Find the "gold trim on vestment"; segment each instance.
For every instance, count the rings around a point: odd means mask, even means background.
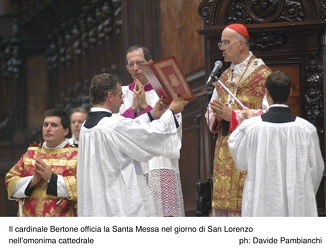
[[[31,196],[15,200],[22,200],[22,216],[72,216],[76,215],[77,188],[76,177],[77,166],[78,148],[74,147],[70,147],[52,150],[41,147],[30,146],[27,151],[20,159],[10,170],[7,174],[5,179],[7,187],[9,199],[15,199],[11,197],[17,183],[24,177],[33,176],[34,167],[36,158],[39,157],[51,168],[52,172],[63,177],[68,191],[71,197],[67,198],[59,197],[47,194],[46,193],[48,186],[48,181],[42,180],[36,184],[32,193]]]
[[[214,154],[213,181],[212,208],[235,211],[240,211],[242,203],[242,194],[245,177],[245,172],[240,172],[237,170],[231,154],[228,148],[227,140],[228,140],[230,134],[230,130],[226,136],[222,136],[222,127],[218,127],[217,132],[218,134]],[[247,76],[239,84],[236,92],[236,96],[244,106],[253,109],[260,109],[265,92],[264,84],[265,80],[272,71],[259,59],[257,59],[253,56],[251,60],[255,62],[258,60],[259,63],[251,63],[251,64],[244,76]],[[227,103],[229,95],[220,85],[217,90],[219,99],[222,103]],[[231,69],[229,68],[221,75],[220,79],[228,88],[229,86],[228,78],[230,80]],[[238,110],[242,109],[235,101],[231,105],[232,110]]]

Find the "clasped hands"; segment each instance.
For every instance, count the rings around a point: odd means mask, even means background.
[[[135,81],[135,86],[133,90],[134,95],[133,96],[133,100],[132,109],[135,113],[138,110],[143,110],[147,108],[148,104],[146,100],[146,93],[142,84],[137,78]]]
[[[52,174],[52,172],[50,168],[44,161],[39,158],[36,158],[34,166],[33,176],[31,181],[29,185],[30,188],[34,187],[37,183],[41,181],[42,179],[48,182]]]
[[[214,100],[210,102],[210,107],[214,115],[218,121],[224,120],[226,121],[230,121],[231,119],[232,111],[233,110],[226,105],[228,104],[222,103],[223,102],[216,100]]]
[[[210,102],[210,106],[212,111],[214,115],[217,119],[219,121],[223,120],[230,121],[232,114],[232,109],[230,108],[225,104],[217,100],[214,100]],[[252,110],[248,108],[244,108],[242,111],[243,116],[247,119],[253,117],[254,115]]]

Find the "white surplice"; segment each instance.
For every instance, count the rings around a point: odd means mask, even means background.
[[[321,181],[324,167],[324,162],[321,153],[318,136],[315,127],[310,123],[297,116],[294,122],[278,123],[264,122],[260,116],[246,120],[238,126],[236,130],[230,135],[228,142],[229,148],[235,161],[237,169],[243,171],[247,171],[244,187],[242,205],[242,216],[317,216],[317,209],[315,196]]]
[[[153,201],[142,171],[140,162],[148,160],[155,156],[163,155],[170,158],[178,159],[180,155],[181,142],[178,144],[178,135],[172,111],[168,109],[159,120],[150,121],[147,113],[135,119],[125,118],[119,115],[115,114],[110,117],[103,117],[95,127],[88,129],[83,126],[80,132],[77,174],[78,206],[78,216],[155,216],[155,211]]]
[[[154,157],[146,162],[141,162],[143,172],[148,183],[154,202],[157,217],[184,217],[185,215],[183,195],[179,167],[179,159],[172,159],[163,156]],[[121,115],[125,110],[129,111],[125,117],[134,118],[131,107],[132,107],[134,94],[133,89],[135,82],[127,86],[123,86],[122,89],[124,96],[124,104],[121,105],[120,110]],[[143,112],[151,110],[159,98],[152,86],[148,83],[144,88],[146,96],[146,100],[149,105]],[[182,142],[182,113],[174,115],[179,125],[178,132],[179,137],[177,138],[178,142]]]

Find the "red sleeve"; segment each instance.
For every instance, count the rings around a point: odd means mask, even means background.
[[[230,124],[229,131],[230,133],[234,131],[239,124],[238,120],[236,118],[236,114],[233,109],[231,115]]]
[[[211,127],[211,132],[215,134],[219,131],[222,125],[223,121],[222,119],[220,122],[216,119],[215,119]]]

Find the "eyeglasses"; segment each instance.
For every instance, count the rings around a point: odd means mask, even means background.
[[[135,64],[136,65],[139,66],[139,64],[142,64],[146,62],[143,60],[142,61],[130,62],[127,64],[128,69],[129,68],[133,68]]]
[[[228,46],[232,43],[240,42],[241,44],[241,40],[236,40],[238,41],[224,41],[218,42],[218,45],[219,49],[227,49]]]
[[[222,48],[226,49],[228,46],[230,42],[226,41],[220,41],[222,42],[218,42],[218,45],[219,49],[224,49]]]
[[[124,99],[125,95],[122,93],[120,94],[119,95],[120,99]],[[108,92],[110,93],[114,96],[117,96],[119,94],[115,93],[114,95],[114,92]]]

